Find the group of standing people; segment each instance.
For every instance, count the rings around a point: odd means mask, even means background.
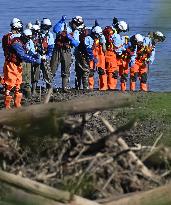
[[[165,37],[160,31],[150,32],[145,36],[138,34],[132,36],[122,35],[120,34],[127,32],[129,27],[125,21],[121,21],[114,17],[113,21],[111,26],[107,26],[103,29],[98,25],[97,19],[91,28],[86,27],[82,16],[75,16],[67,24],[65,15],[54,25],[53,30],[56,36],[55,40],[50,30],[52,26],[50,19],[45,18],[40,22],[36,20],[35,24],[28,23],[24,31],[21,19],[15,18],[11,21],[11,31],[2,37],[2,45],[4,52],[5,59],[4,68],[4,75],[1,81],[4,87],[4,103],[6,108],[10,108],[12,99],[14,102],[14,107],[21,107],[22,92],[20,90],[23,82],[22,77],[23,75],[25,90],[29,95],[35,95],[36,91],[37,83],[40,77],[40,70],[42,71],[44,82],[45,80],[47,90],[53,88],[53,81],[60,63],[61,65],[62,91],[69,92],[69,87],[70,71],[73,55],[75,59],[75,89],[94,90],[94,73],[98,72],[98,80],[99,90],[115,90],[117,86],[118,80],[120,80],[120,87],[121,91],[125,91],[128,77],[130,72],[130,90],[135,92],[137,79],[140,79],[140,90],[144,91],[148,90],[147,84],[148,66],[154,62],[156,43],[165,41]],[[29,80],[31,75],[31,83]],[[14,91],[14,95],[10,94]]]

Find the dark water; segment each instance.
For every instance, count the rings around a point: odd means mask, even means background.
[[[158,11],[164,4],[167,9],[171,2],[170,0],[102,0],[50,0],[26,0],[28,1],[20,0],[0,0],[0,38],[2,38],[2,35],[8,32],[10,28],[9,25],[12,18],[16,17],[21,19],[25,23],[30,22],[34,22],[36,18],[41,20],[44,16],[50,18],[53,24],[63,15],[67,15],[67,20],[71,19],[74,15],[80,15],[84,17],[86,26],[90,26],[94,23],[94,19],[97,18],[101,26],[103,27],[111,24],[114,16],[118,17],[119,19],[124,20],[128,22],[130,26],[130,30],[129,35],[137,33],[146,34],[150,31],[154,31],[159,30],[165,33],[167,38],[165,42],[157,46],[157,50],[155,63],[150,68],[149,78],[150,80],[150,89],[156,91],[171,91],[171,26],[168,24],[166,24],[167,17],[164,12],[162,13]],[[0,47],[0,72],[2,72],[3,62],[4,61],[2,49]],[[72,67],[71,74],[71,84],[73,81],[74,71]],[[56,84],[60,83],[60,80],[57,80]],[[158,21],[158,19],[160,13],[160,17]]]

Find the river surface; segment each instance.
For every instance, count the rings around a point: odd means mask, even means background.
[[[171,23],[166,23],[168,19],[163,8],[163,4],[168,9],[171,4],[171,0],[46,0],[48,1],[42,0],[0,0],[0,38],[10,30],[10,22],[12,18],[16,17],[22,20],[24,24],[28,23],[30,21],[34,23],[36,19],[41,19],[44,17],[50,18],[53,25],[60,19],[62,15],[67,15],[67,22],[74,16],[79,15],[83,16],[86,25],[91,27],[94,23],[94,19],[98,19],[100,26],[104,27],[111,24],[114,16],[129,23],[130,30],[127,35],[131,35],[138,33],[145,35],[150,31],[154,31],[159,30],[166,35],[166,40],[164,43],[157,45],[156,59],[153,65],[150,66],[149,77],[149,82],[150,90],[157,91],[171,91]],[[4,61],[3,52],[0,44],[0,72],[1,74]],[[60,68],[59,68],[55,82],[57,86],[61,84],[60,73]],[[74,69],[72,65],[71,74],[71,86],[74,86]]]

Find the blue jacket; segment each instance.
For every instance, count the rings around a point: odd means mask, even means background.
[[[94,41],[92,37],[90,36],[86,36],[84,42],[88,56],[89,59],[92,60],[94,59],[93,51],[92,46],[93,48]]]
[[[123,51],[124,50],[122,37],[118,34],[116,33],[114,33],[111,38],[112,38],[114,47],[115,47],[115,52],[119,55],[121,55]]]
[[[67,36],[70,41],[72,46],[77,47],[79,44],[79,31],[77,30],[74,31],[74,33],[69,25],[68,27],[67,25],[64,20],[63,22],[62,19],[58,22],[57,22],[53,28],[53,32],[57,34],[62,33],[60,32],[64,31],[66,25],[67,34],[68,34]],[[73,35],[74,36],[69,35],[73,32]]]
[[[34,55],[36,54],[35,47],[33,42],[30,38],[30,40],[26,45],[26,49],[28,54],[33,56]]]
[[[19,42],[15,42],[12,44],[12,48],[16,51],[17,54],[21,59],[22,60],[27,63],[36,63],[40,64],[40,59],[36,58],[31,55],[27,54],[25,49],[24,49],[22,44]]]

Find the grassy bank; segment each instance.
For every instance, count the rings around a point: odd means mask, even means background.
[[[159,132],[163,133],[163,137],[161,141],[164,145],[166,145],[171,146],[171,93],[137,93],[136,96],[136,103],[132,106],[131,110],[130,108],[126,109],[127,110],[127,114],[129,119],[134,118],[136,118],[140,120],[143,124],[147,124],[149,126],[147,127],[154,126],[155,123],[156,128]],[[153,137],[157,137],[155,132],[152,134],[156,135],[156,136]],[[149,141],[150,143],[150,138]]]

